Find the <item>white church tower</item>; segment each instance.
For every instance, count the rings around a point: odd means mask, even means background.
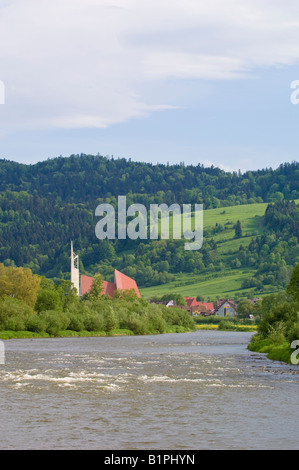
[[[77,290],[77,294],[80,295],[80,285],[79,278],[80,280],[79,271],[79,259],[78,255],[75,254],[73,250],[73,241],[71,241],[71,282],[73,285]]]

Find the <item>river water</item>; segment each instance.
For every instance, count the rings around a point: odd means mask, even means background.
[[[129,337],[26,339],[5,341],[5,364],[0,366],[0,449],[86,449],[121,450],[232,449],[299,449],[299,415],[298,411],[299,367],[268,360],[265,356],[246,350],[253,333],[210,331],[197,331],[193,333]]]

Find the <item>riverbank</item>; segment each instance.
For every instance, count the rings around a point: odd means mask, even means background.
[[[53,338],[57,337],[61,338],[66,337],[102,337],[125,336],[135,336],[136,334],[134,331],[126,328],[119,328],[108,331],[92,331],[82,330],[78,331],[70,330],[60,330],[55,334],[51,334],[44,331],[40,332],[37,332],[22,330],[15,331],[11,330],[0,331],[0,339],[2,340],[32,338]],[[161,332],[152,332],[147,334],[187,333],[196,330],[213,330],[228,331],[251,332],[255,332],[258,326],[254,324],[234,323],[227,320],[222,320],[222,321],[215,323],[204,322],[195,324],[193,329],[179,325],[170,325],[166,327],[165,331]]]
[[[262,354],[266,354],[268,359],[288,363],[294,365],[291,359],[291,356],[294,351],[290,346],[289,342],[281,340],[273,341],[273,339],[265,338],[261,338],[258,334],[253,336],[251,341],[248,345],[248,350],[253,352],[257,352]],[[252,324],[252,325],[237,323],[234,324],[226,320],[224,322],[217,324],[211,324],[205,323],[196,325],[196,330],[208,330],[250,332],[258,332],[258,325]]]
[[[290,349],[290,343],[286,341],[277,342],[273,342],[270,338],[260,338],[259,335],[255,335],[252,339],[248,346],[248,349],[253,352],[256,352],[266,354],[268,359],[288,363],[294,365],[291,360],[291,356],[294,350]]]
[[[257,325],[233,324],[228,324],[230,325],[224,324],[225,325],[215,324],[209,324],[205,323],[203,324],[198,324],[196,325],[196,329],[201,330],[210,330],[231,331],[238,331],[249,332],[253,332],[257,331]]]
[[[106,331],[89,331],[83,330],[79,331],[69,330],[62,330],[53,335],[46,332],[43,332],[19,331],[8,330],[4,331],[0,331],[0,340],[35,338],[49,338],[84,337],[106,337],[129,336],[137,336],[132,330],[126,329],[113,329],[108,332]],[[194,331],[193,329],[189,329],[182,326],[177,325],[173,325],[168,327],[163,333],[150,333],[153,334],[180,333],[186,333]]]
[[[234,331],[253,332],[257,331],[258,326],[256,322],[248,319],[241,319],[237,317],[223,317],[215,315],[204,317],[200,316],[194,317],[194,321],[197,329],[204,330],[213,330],[230,331]]]

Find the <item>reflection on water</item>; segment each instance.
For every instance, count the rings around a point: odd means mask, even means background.
[[[6,364],[0,367],[1,425],[1,449],[194,449],[298,449],[298,413],[297,403],[299,376],[297,367],[270,361],[263,355],[252,353],[246,349],[252,333],[209,331],[199,331],[192,333],[137,337],[12,340],[5,342]]]

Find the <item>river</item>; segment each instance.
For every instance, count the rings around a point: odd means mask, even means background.
[[[299,428],[298,411],[299,367],[268,360],[265,356],[248,351],[247,346],[253,333],[210,331],[197,331],[193,333],[158,335],[154,336],[32,339],[5,340],[5,364],[0,366],[0,429],[1,449],[101,449],[106,450],[223,449],[299,449],[298,435]]]

